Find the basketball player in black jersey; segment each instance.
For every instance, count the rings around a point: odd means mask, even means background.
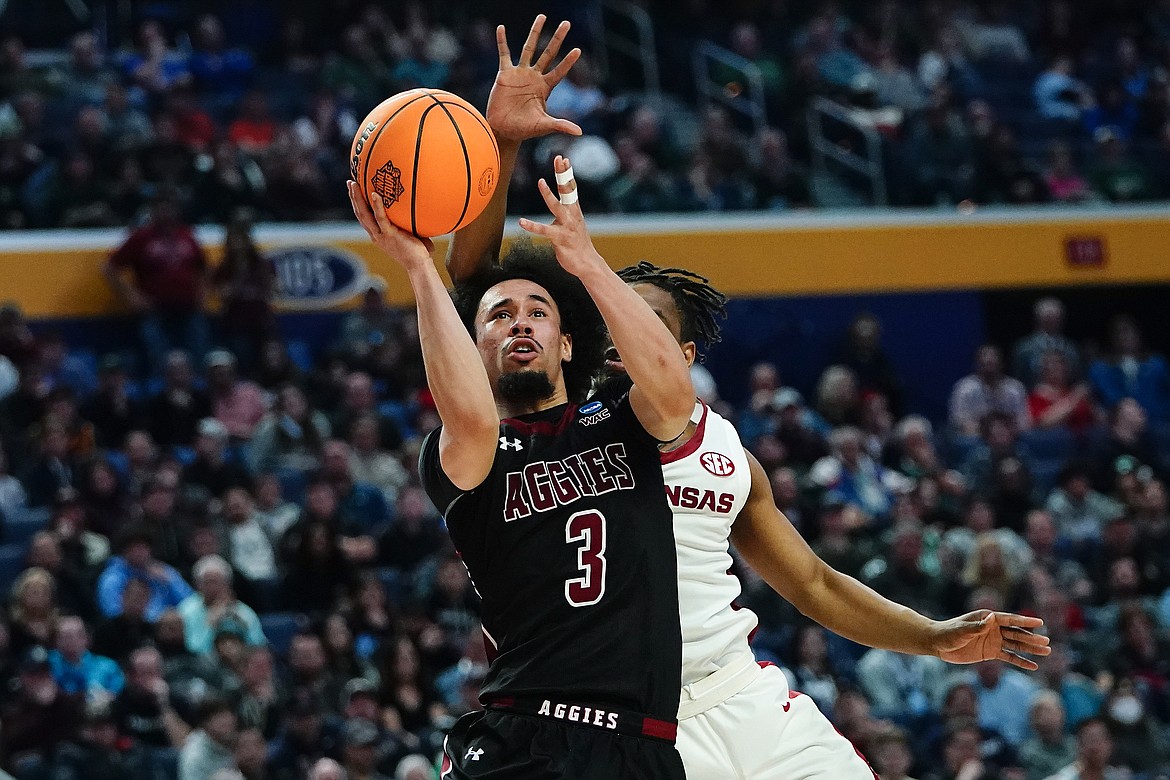
[[[442,425],[424,440],[419,471],[481,596],[484,633],[495,656],[480,694],[487,712],[464,715],[447,738],[443,777],[533,779],[684,778],[684,770],[674,745],[681,672],[681,640],[672,514],[666,501],[658,447],[684,432],[692,410],[694,391],[676,340],[640,296],[613,273],[592,245],[578,205],[562,205],[542,180],[540,190],[556,221],[551,225],[523,224],[552,241],[556,255],[525,244],[496,265],[465,281],[449,296],[430,257],[431,245],[390,225],[377,194],[368,205],[353,181],[348,188],[356,216],[374,241],[405,268],[416,299],[424,362]],[[632,388],[619,397],[582,404],[594,375],[601,368],[605,328],[623,355]],[[557,158],[558,175],[570,169],[567,160]]]

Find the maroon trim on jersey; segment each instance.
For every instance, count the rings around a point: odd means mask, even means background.
[[[678,724],[646,717],[643,719],[642,730],[643,735],[660,739],[672,741],[676,740]]]
[[[675,450],[661,454],[660,458],[663,465],[672,463],[693,454],[702,444],[705,432],[708,408],[705,403],[699,401],[703,407],[703,413],[694,433],[690,439],[682,446]]]
[[[543,435],[552,436],[559,435],[576,419],[578,407],[573,404],[568,404],[560,420],[556,424],[545,421],[527,422],[513,418],[505,418],[500,422],[514,429],[519,433],[525,435]]]
[[[830,724],[835,732],[845,740],[853,749],[856,754],[865,764],[873,776],[874,780],[881,780],[879,776],[865,757],[857,747],[837,729],[835,725],[830,720]],[[789,689],[789,699],[794,699],[800,696],[806,696],[806,694],[798,691],[794,691]],[[761,666],[764,666],[765,664],[761,662]],[[767,665],[774,665],[769,662]]]

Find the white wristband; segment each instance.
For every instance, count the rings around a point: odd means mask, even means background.
[[[578,202],[578,190],[576,187],[570,192],[559,195],[560,204],[564,205],[571,205]]]
[[[555,178],[557,185],[566,185],[573,181],[574,177],[573,169],[570,165],[564,172],[555,172]]]

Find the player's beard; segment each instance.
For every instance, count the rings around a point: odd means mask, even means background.
[[[521,370],[500,375],[497,385],[497,392],[502,399],[510,404],[523,405],[533,405],[553,396],[556,391],[547,373],[541,370]]]

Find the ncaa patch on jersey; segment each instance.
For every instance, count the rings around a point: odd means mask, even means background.
[[[582,416],[594,414],[601,410],[604,406],[601,401],[593,401],[579,408],[579,412]]]
[[[705,470],[714,476],[719,477],[728,477],[735,473],[735,464],[732,459],[720,453],[710,451],[702,453],[699,457],[699,462]]]

